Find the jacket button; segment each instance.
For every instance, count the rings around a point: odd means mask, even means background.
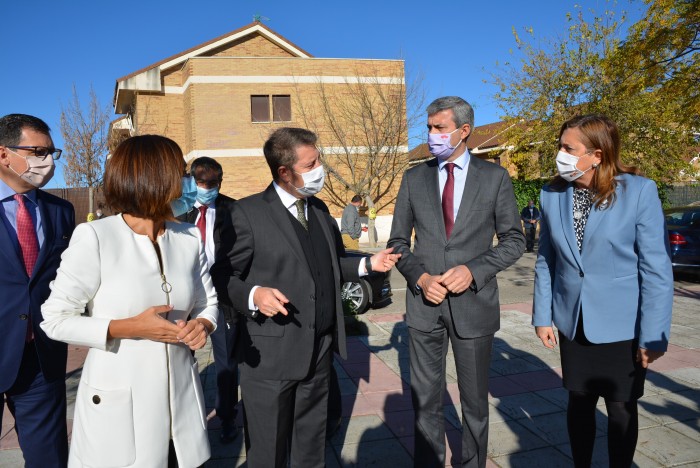
[[[316,299],[315,294],[314,296],[313,294],[309,296],[312,301],[315,301]]]
[[[28,316],[27,314],[20,314],[19,317],[22,320],[27,320]]]
[[[93,403],[97,405],[98,404],[101,402],[99,395],[93,395],[92,400]]]
[[[584,272],[582,271],[579,272],[580,277],[584,277]]]

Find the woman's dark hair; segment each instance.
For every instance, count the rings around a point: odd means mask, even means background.
[[[575,117],[565,122],[560,129],[559,140],[566,129],[578,128],[582,135],[582,142],[589,151],[601,150],[600,163],[595,170],[591,187],[595,194],[593,199],[594,205],[599,208],[606,201],[610,207],[615,201],[615,191],[617,184],[616,176],[625,173],[639,175],[640,171],[636,167],[623,164],[620,158],[620,135],[618,127],[610,118],[601,114],[589,114]],[[553,187],[561,189],[567,186],[567,182],[557,175],[551,183]]]
[[[129,214],[136,217],[150,219],[157,222],[174,219],[170,203],[181,195],[181,180],[184,168],[183,154],[179,146],[171,139],[156,135],[143,135],[129,138],[120,143],[106,164],[104,181],[105,199],[113,211]]]

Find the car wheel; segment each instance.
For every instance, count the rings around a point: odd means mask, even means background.
[[[371,288],[368,282],[364,279],[360,279],[359,282],[348,282],[344,283],[341,292],[341,297],[345,306],[347,302],[354,313],[361,314],[367,310],[369,305],[371,294]]]

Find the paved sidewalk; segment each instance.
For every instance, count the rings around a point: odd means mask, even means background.
[[[566,392],[561,388],[559,352],[548,350],[537,342],[530,324],[530,302],[523,302],[501,306],[502,327],[495,337],[490,384],[490,430],[488,466],[511,467],[572,467],[565,423]],[[413,419],[408,383],[408,360],[407,333],[403,314],[383,313],[379,310],[369,312],[360,318],[366,326],[366,336],[349,338],[349,360],[335,362],[343,397],[343,420],[340,430],[326,446],[328,467],[349,466],[412,467]],[[664,357],[650,367],[644,397],[640,401],[640,431],[635,464],[640,467],[679,466],[700,466],[700,285],[695,284],[676,292],[670,350]],[[459,402],[453,356],[448,353],[447,384],[444,402],[447,420],[448,464],[459,464],[453,453],[460,453]],[[214,417],[209,424],[212,457],[205,467],[235,467],[246,463],[242,437],[228,445],[220,445],[218,421]],[[5,411],[0,438],[0,467],[23,467],[9,411]],[[70,347],[68,371],[69,428],[72,421],[73,403],[86,349]],[[214,406],[215,376],[210,347],[197,351],[208,407]],[[594,466],[607,466],[605,406],[600,401],[598,435],[595,449]],[[394,300],[403,301],[402,294],[397,293]]]

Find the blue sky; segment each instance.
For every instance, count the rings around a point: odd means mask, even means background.
[[[637,19],[643,4],[622,0],[614,6],[604,0],[538,0],[527,2],[512,0],[429,2],[385,0],[317,1],[247,0],[201,0],[197,2],[176,0],[142,0],[138,2],[114,2],[103,0],[53,0],[19,1],[5,1],[2,8],[3,24],[0,30],[0,61],[4,69],[0,77],[0,115],[11,113],[29,113],[44,119],[52,129],[56,147],[62,147],[59,120],[61,105],[69,102],[73,83],[85,99],[92,85],[103,104],[111,104],[116,79],[177,53],[250,23],[256,14],[267,17],[263,23],[316,57],[405,59],[407,71],[423,74],[428,102],[442,95],[460,95],[475,107],[476,126],[499,120],[499,111],[492,98],[495,89],[484,82],[496,68],[496,63],[511,59],[510,50],[516,48],[511,31],[533,27],[537,38],[565,37],[567,25],[565,14],[574,11],[575,4],[600,12],[607,8],[624,9]],[[47,188],[64,187],[60,168]]]

